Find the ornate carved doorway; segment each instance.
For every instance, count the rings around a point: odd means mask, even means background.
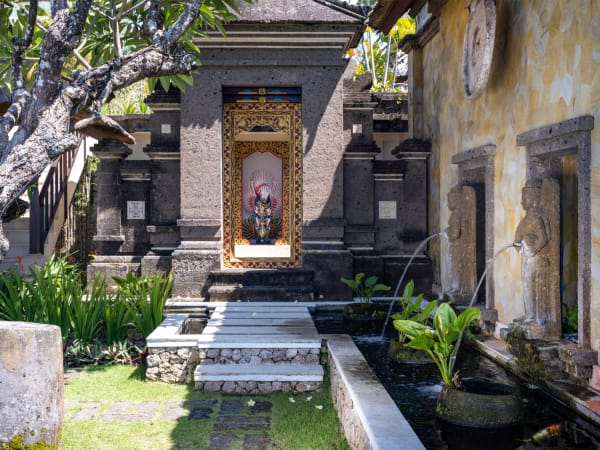
[[[223,213],[223,267],[228,268],[285,268],[300,267],[302,263],[301,235],[302,229],[302,144],[301,107],[299,94],[284,88],[270,89],[249,89],[225,88],[224,95]]]

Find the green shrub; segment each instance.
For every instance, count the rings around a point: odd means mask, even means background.
[[[150,276],[144,275],[137,278],[131,271],[125,278],[119,277],[113,277],[118,287],[117,294],[119,299],[126,303],[133,324],[137,330],[145,339],[162,322],[165,303],[171,292],[173,281],[172,272],[165,277],[161,275],[156,275]]]
[[[27,284],[24,277],[15,269],[12,269],[1,272],[0,276],[0,320],[13,321],[39,321],[43,316],[41,305],[33,305],[30,300]]]

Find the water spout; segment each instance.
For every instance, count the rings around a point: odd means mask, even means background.
[[[517,242],[506,245],[496,252],[492,258],[487,262],[485,269],[481,276],[471,299],[468,306],[469,308],[473,306],[477,298],[478,293],[481,286],[485,278],[488,271],[493,265],[496,259],[505,251],[510,248],[514,248],[521,249],[525,245],[521,242]],[[459,336],[452,354],[452,360],[450,369],[450,373],[453,373],[456,359],[457,355],[462,340],[463,332]]]
[[[407,264],[404,269],[398,282],[392,298],[382,330],[381,337],[383,337],[389,321],[394,304],[403,281],[413,260],[423,249],[428,242],[432,239],[439,236],[443,237],[447,239],[447,234],[443,231],[431,235],[421,241],[413,253]]]

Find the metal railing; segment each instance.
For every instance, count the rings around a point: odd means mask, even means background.
[[[58,210],[62,197],[65,196],[65,201],[63,202],[64,216],[66,218],[69,206],[66,196],[69,176],[78,152],[80,148],[85,146],[85,140],[82,139],[77,147],[71,150],[65,152],[52,164],[42,187],[38,190],[37,182],[34,186],[32,194],[30,212],[30,254],[44,254],[44,245],[55,216]],[[84,145],[80,145],[83,141]]]

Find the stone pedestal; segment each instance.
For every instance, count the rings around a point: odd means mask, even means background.
[[[103,139],[90,150],[101,160],[96,175],[97,197],[97,231],[93,239],[96,243],[98,254],[105,255],[117,254],[125,239],[121,229],[122,207],[121,182],[121,173],[120,168],[121,160],[131,154],[131,149],[121,142],[114,139]]]
[[[172,255],[172,267],[174,279],[173,298],[184,297],[198,298],[207,296],[208,280],[211,271],[221,268],[221,219],[181,219],[177,222],[180,229],[181,242]]]
[[[180,91],[173,87],[166,93],[159,84],[156,89],[145,101],[154,110],[150,120],[151,143],[144,148],[144,153],[151,159],[151,177],[149,201],[150,208],[148,225],[145,230],[148,234],[151,248],[142,259],[142,273],[169,272],[172,267],[172,253],[178,246],[180,242],[179,228],[176,222],[180,216],[180,127]]]
[[[64,412],[64,393],[62,341],[60,330],[57,326],[17,322],[0,322],[0,448],[59,448]]]

